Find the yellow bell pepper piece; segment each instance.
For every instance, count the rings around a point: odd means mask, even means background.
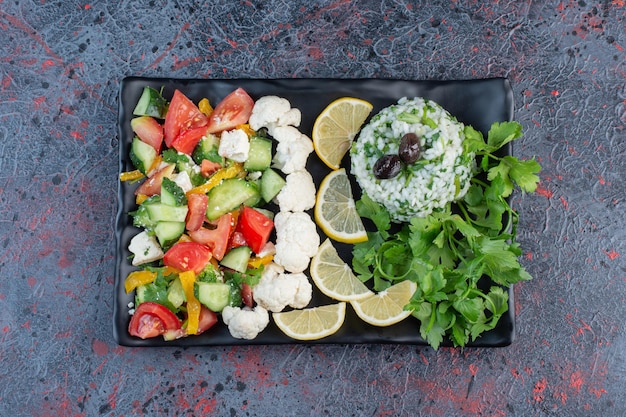
[[[236,130],[237,129],[244,131],[247,135],[249,137],[256,135],[256,131],[250,127],[250,125],[246,123],[247,124],[243,124],[236,126]]]
[[[198,330],[201,305],[194,293],[195,275],[194,271],[185,271],[180,273],[179,277],[184,290],[187,302],[187,312],[188,316],[187,325],[187,333],[191,335],[197,334]]]
[[[132,181],[140,179],[144,177],[144,175],[141,171],[137,170],[133,170],[135,171],[122,172],[119,176],[120,181]]]
[[[244,172],[243,165],[242,163],[235,163],[227,167],[222,168],[217,171],[211,176],[207,182],[188,191],[186,195],[193,194],[206,194],[223,180],[226,179],[237,177],[240,173]]]
[[[262,257],[253,257],[249,259],[248,266],[249,268],[256,269],[260,267],[262,265],[268,265],[273,259],[273,255],[266,255]]]
[[[202,98],[204,99],[201,99],[198,105],[200,112],[207,116],[208,116],[213,112],[213,108],[207,98]]]
[[[155,272],[147,271],[133,271],[126,277],[125,282],[125,290],[127,294],[134,290],[139,286],[151,283],[156,279],[157,275]]]
[[[143,203],[143,202],[149,198],[150,197],[144,194],[137,194],[136,197],[136,204],[139,205]]]

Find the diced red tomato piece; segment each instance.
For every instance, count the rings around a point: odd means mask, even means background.
[[[130,335],[142,338],[143,339],[155,337],[181,329],[181,321],[173,312],[163,305],[153,302],[145,302],[138,305],[130,321],[128,330]]]
[[[238,230],[235,230],[231,235],[229,243],[229,249],[242,246],[248,246],[248,245],[244,236],[242,232]]]
[[[273,221],[262,213],[252,208],[245,206],[240,215],[238,221],[237,230],[241,231],[246,241],[254,253],[259,253],[268,241],[271,233],[274,227]]]
[[[222,168],[222,164],[205,159],[201,161],[200,168],[201,175],[207,178],[211,176],[213,174],[218,170]]]
[[[194,149],[203,136],[207,133],[206,126],[200,126],[202,127],[192,128],[187,130],[181,131],[177,137],[171,142],[171,147],[184,154],[191,155]]]
[[[208,121],[207,116],[200,112],[197,106],[182,93],[178,90],[175,90],[166,115],[164,125],[164,136],[165,144],[170,148],[173,141],[184,131],[201,127],[207,125]]]
[[[156,150],[157,154],[161,152],[164,134],[162,125],[152,117],[148,116],[141,116],[132,119],[130,123],[131,124],[131,128],[140,140],[152,146]]]
[[[208,128],[208,133],[216,133],[232,129],[247,122],[252,112],[254,101],[242,88],[238,88],[224,98],[215,108],[209,117]]]
[[[201,272],[210,261],[212,256],[211,249],[205,245],[195,242],[186,242],[182,241],[174,244],[165,254],[163,260],[164,265],[174,268],[180,271],[193,271],[197,274]]]
[[[228,247],[229,238],[231,233],[233,217],[231,213],[228,213],[218,218],[215,225],[215,228],[211,229],[206,227],[202,227],[196,231],[190,231],[189,235],[194,242],[208,246],[212,252],[213,257],[218,260],[221,260],[225,254]]]
[[[186,220],[186,229],[189,231],[196,231],[202,227],[206,217],[206,211],[208,204],[208,195],[200,193],[195,193],[188,196],[188,212]]]
[[[245,305],[251,308],[254,306],[253,293],[252,287],[248,284],[243,282],[242,286],[241,291],[242,300]]]
[[[198,329],[196,334],[200,334],[206,331],[210,328],[217,323],[218,319],[217,314],[206,307],[205,306],[201,306],[200,314],[199,319]]]
[[[172,164],[170,164],[154,172],[151,176],[144,181],[135,191],[135,195],[143,194],[149,196],[160,194],[163,178],[168,177],[174,172],[175,166]]]

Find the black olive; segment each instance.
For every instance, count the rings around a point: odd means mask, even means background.
[[[377,160],[373,167],[374,174],[376,178],[381,179],[388,179],[393,178],[399,174],[402,168],[402,164],[399,156],[394,154],[389,154],[383,156]]]
[[[401,159],[407,164],[412,164],[416,162],[421,156],[421,152],[420,141],[417,135],[413,133],[406,133],[401,139],[398,152]]]

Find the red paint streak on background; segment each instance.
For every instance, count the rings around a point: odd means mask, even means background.
[[[553,194],[553,192],[544,187],[543,186],[541,183],[537,185],[536,192],[538,194],[549,199],[550,198],[552,198]]]
[[[608,257],[610,260],[614,260],[620,256],[619,253],[614,250],[607,251],[605,250],[604,252]]]
[[[540,380],[536,382],[534,387],[533,390],[533,397],[534,401],[538,402],[542,402],[544,399],[544,392],[547,387],[547,381],[545,377]]]
[[[0,10],[0,17],[8,21],[12,26],[21,30],[25,32],[29,36],[36,41],[39,45],[43,47],[46,53],[59,63],[62,63],[62,59],[51,50],[48,45],[44,42],[42,37],[38,35],[36,31],[32,28],[28,26],[25,22],[19,20],[13,16],[6,13]]]
[[[182,33],[186,31],[190,27],[190,23],[188,22],[181,27],[181,29],[170,43],[170,45],[165,49],[163,53],[156,58],[146,69],[151,68],[156,68],[157,66],[165,57],[175,46]],[[144,72],[145,71],[140,71],[140,74]]]

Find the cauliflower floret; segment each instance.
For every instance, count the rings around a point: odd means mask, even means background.
[[[245,308],[226,306],[222,312],[222,319],[227,326],[232,337],[239,339],[252,339],[256,338],[258,334],[266,328],[269,322],[269,312],[264,308],[258,305],[253,309],[246,307]]]
[[[155,236],[150,236],[147,231],[143,231],[131,239],[128,249],[134,254],[132,261],[132,265],[135,266],[154,261],[163,258],[164,253]]]
[[[312,176],[307,170],[300,170],[287,175],[286,178],[286,184],[281,190],[275,198],[277,203],[282,211],[288,211],[297,212],[309,210],[314,207],[316,199],[316,191]]]
[[[276,270],[272,270],[268,273],[264,273],[258,284],[254,288],[253,295],[256,302],[261,306],[272,312],[279,312],[288,306],[295,308],[303,308],[310,302],[312,294],[312,287],[307,278],[303,273],[290,274],[288,273],[281,273],[275,274]]]
[[[308,267],[310,260],[317,252],[320,242],[320,240],[315,223],[307,213],[303,212],[291,212],[281,211],[275,217],[274,222],[276,233],[276,253],[274,257],[274,261],[279,264],[286,270],[293,273],[303,272]]]
[[[275,96],[265,96],[256,101],[249,119],[249,123],[252,129],[257,130],[263,127],[268,127],[273,125],[280,126],[299,126],[301,121],[301,112],[297,109],[292,109],[290,104],[287,99]]]
[[[239,162],[245,162],[248,158],[250,145],[248,136],[242,129],[236,129],[231,131],[226,131],[221,134],[220,143],[218,150],[218,154],[223,157]]]
[[[269,129],[269,133],[278,141],[276,148],[276,153],[273,160],[274,166],[286,174],[305,169],[305,166],[309,155],[313,152],[314,148],[311,139],[299,131],[295,127],[289,126],[281,126]]]

